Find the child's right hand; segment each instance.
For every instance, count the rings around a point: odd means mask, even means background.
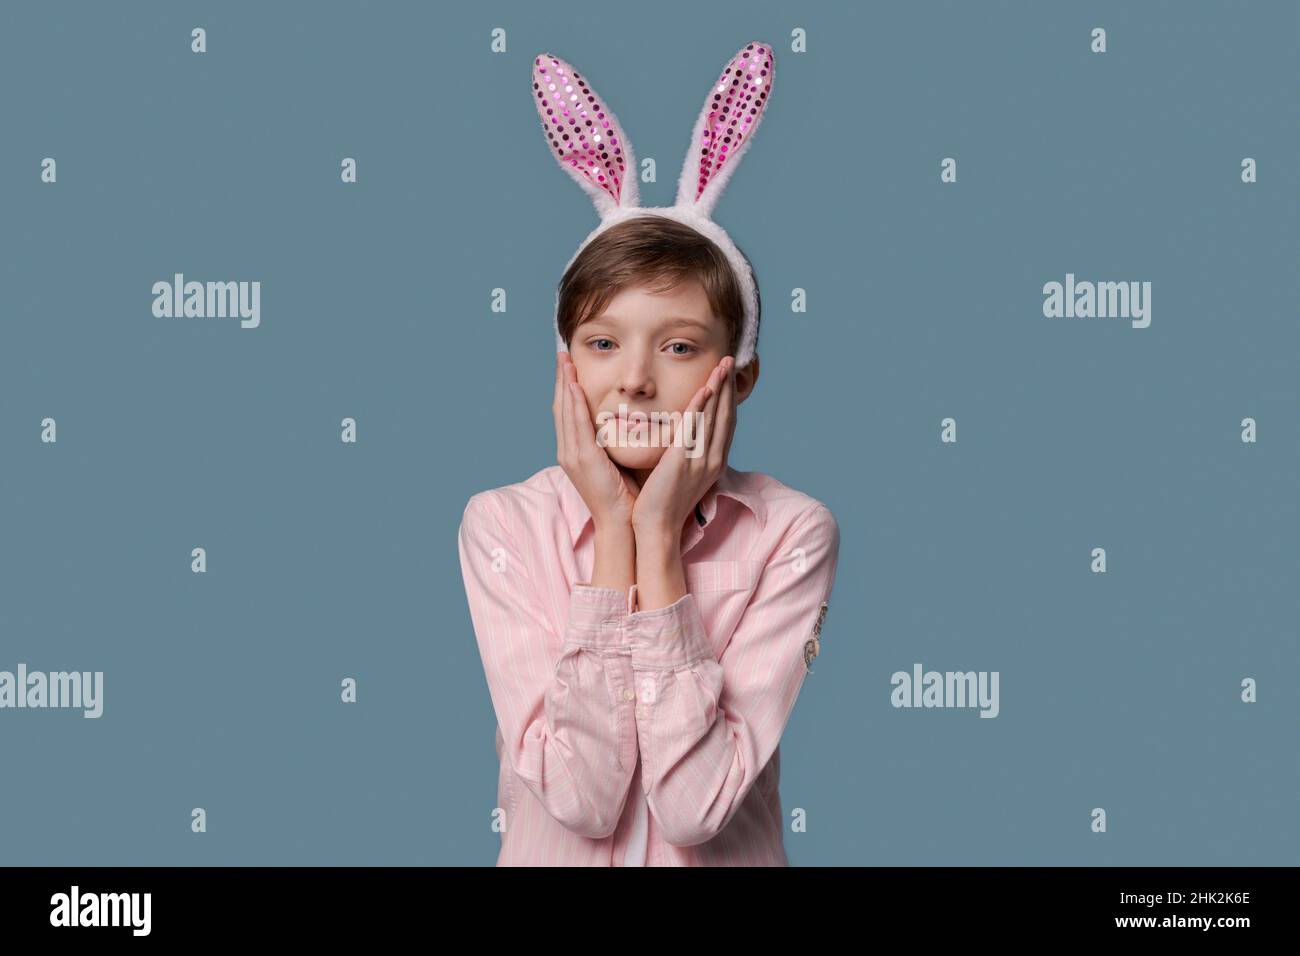
[[[589,508],[598,529],[621,527],[631,528],[633,509],[637,492],[635,481],[630,480],[597,442],[585,395],[577,381],[576,370],[567,352],[557,352],[555,396],[553,406],[557,439],[557,460]]]

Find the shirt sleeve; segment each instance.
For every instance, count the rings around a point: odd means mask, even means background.
[[[823,602],[828,602],[838,562],[839,530],[831,511],[819,503],[797,519],[765,567],[755,591],[720,659],[715,659],[694,595],[689,593],[668,607],[628,614],[633,672],[638,688],[637,726],[647,804],[669,845],[690,846],[712,839],[730,822],[775,751],[808,672],[803,648],[820,628]]]
[[[526,557],[504,525],[499,505],[488,491],[474,496],[466,506],[459,530],[459,554],[471,616],[491,698],[511,768],[553,818],[568,829],[587,838],[607,837],[617,828],[638,754],[631,714],[631,676],[624,627],[628,612],[626,595],[615,589],[580,584],[573,586],[565,632],[560,636],[540,601]]]

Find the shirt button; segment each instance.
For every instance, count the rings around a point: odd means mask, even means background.
[[[624,692],[624,700],[630,701],[634,699],[635,695],[634,691],[628,687]]]
[[[639,705],[636,709],[636,716],[639,718],[645,718],[646,712],[644,708]]]

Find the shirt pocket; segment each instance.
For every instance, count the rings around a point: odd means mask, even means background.
[[[716,658],[721,657],[755,590],[764,566],[763,561],[748,560],[700,561],[683,565],[687,589],[694,597]]]

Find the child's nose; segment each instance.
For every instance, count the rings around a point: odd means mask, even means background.
[[[620,392],[629,395],[653,395],[654,390],[653,375],[651,364],[647,359],[635,356],[628,356],[620,370]]]

